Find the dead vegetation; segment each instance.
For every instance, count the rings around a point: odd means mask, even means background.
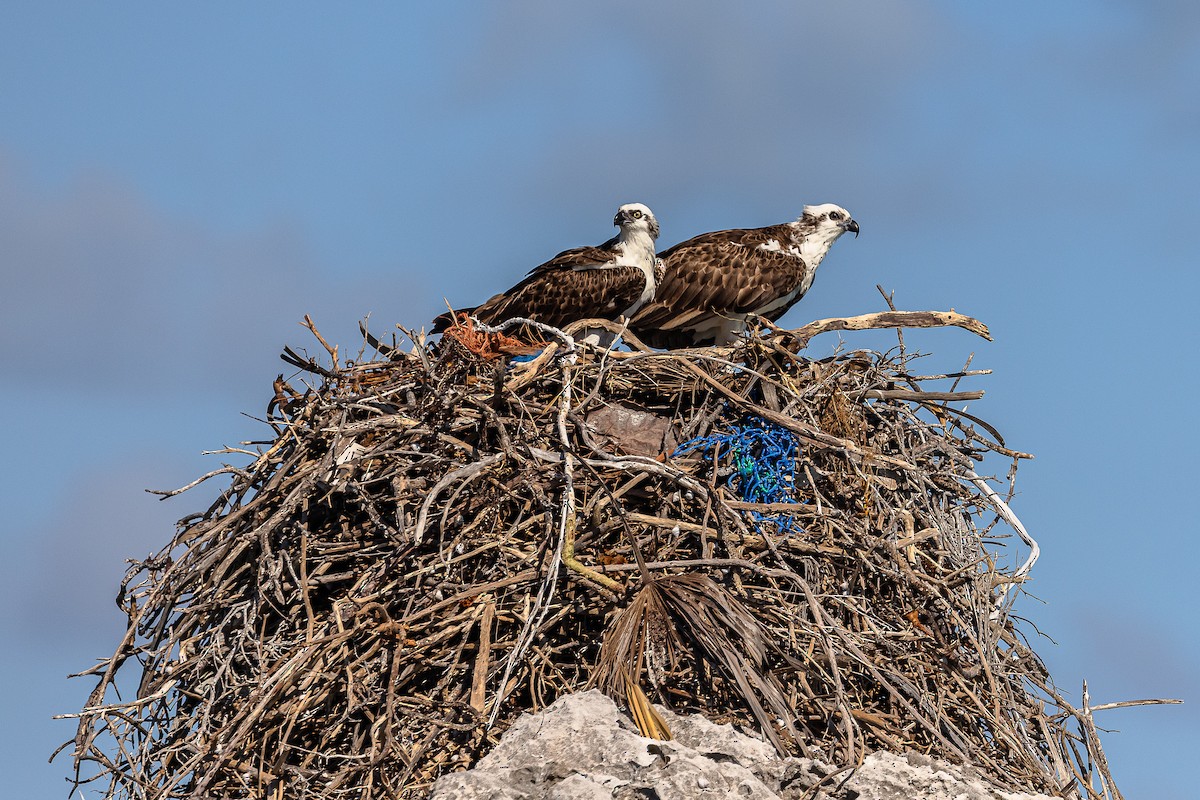
[[[128,571],[117,599],[130,624],[114,655],[82,674],[99,678],[72,741],[78,784],[95,782],[104,797],[421,797],[438,774],[468,767],[520,714],[593,684],[633,707],[647,733],[663,736],[645,699],[760,731],[781,751],[847,766],[874,749],[913,750],[976,766],[1007,787],[1080,797],[1117,797],[1090,721],[1061,698],[1010,612],[1032,559],[1029,540],[1007,503],[1019,459],[990,425],[957,408],[983,392],[959,387],[985,370],[919,376],[916,359],[901,346],[887,354],[857,351],[813,361],[797,354],[809,337],[824,330],[951,324],[986,335],[983,325],[962,315],[892,312],[869,320],[823,321],[800,331],[763,331],[735,348],[668,352],[577,350],[562,332],[546,331],[548,346],[529,361],[509,363],[510,343],[471,329],[402,350],[377,343],[370,359],[343,363],[331,346],[321,363],[288,350],[284,358],[308,374],[302,392],[280,377],[268,411],[272,434],[239,466],[224,466],[200,480],[227,476],[230,484],[208,510],[184,519],[169,546]],[[1006,474],[981,478],[984,458]]]

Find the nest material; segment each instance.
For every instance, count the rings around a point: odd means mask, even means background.
[[[857,351],[815,361],[796,355],[803,338],[776,331],[732,348],[669,352],[573,350],[563,337],[527,363],[509,363],[475,335],[417,343],[408,353],[382,346],[371,361],[325,366],[286,352],[316,378],[302,396],[280,378],[271,406],[273,435],[244,467],[224,467],[232,482],[208,511],[184,519],[169,547],[130,568],[117,599],[130,625],[114,655],[85,673],[99,677],[73,743],[78,783],[99,781],[106,797],[421,797],[438,774],[468,767],[523,711],[540,709],[561,695],[595,684],[643,714],[650,700],[761,731],[782,752],[852,766],[871,750],[916,751],[975,766],[1008,788],[1099,798],[1111,789],[1097,741],[1058,694],[1008,613],[1019,570],[1006,523],[1019,526],[999,493],[974,472],[986,454],[1010,461],[1009,486],[1019,457],[985,423],[946,404],[982,394],[956,391],[959,380],[983,371],[921,377],[904,347],[889,355]],[[134,696],[116,697],[118,671],[128,664],[141,671]]]

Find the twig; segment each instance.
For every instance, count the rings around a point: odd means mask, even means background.
[[[495,616],[495,602],[487,600],[479,626],[479,645],[474,666],[470,704],[481,715],[486,711],[486,683],[490,662],[492,639],[492,627]]]
[[[1004,500],[993,490],[986,480],[971,471],[967,471],[965,476],[984,493],[999,514],[1018,534],[1021,539],[1030,549],[1029,555],[1020,567],[1013,574],[1010,581],[995,600],[994,609],[997,614],[1007,609],[1009,602],[1009,591],[1027,576],[1040,556],[1040,546],[1028,533],[1019,519]]]
[[[861,330],[885,328],[926,328],[951,326],[963,328],[989,341],[993,340],[987,327],[982,322],[951,310],[947,312],[939,311],[888,311],[843,318],[830,318],[814,321],[800,328],[786,332],[793,342],[788,348],[794,352],[807,346],[811,339],[822,333],[839,330]]]
[[[305,314],[303,320],[302,325],[308,329],[318,340],[330,356],[335,370],[339,368],[338,354],[338,350],[337,346],[331,346],[319,332],[309,315]]]

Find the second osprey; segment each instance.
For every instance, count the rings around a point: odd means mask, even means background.
[[[651,346],[663,348],[731,344],[744,331],[749,314],[776,321],[810,289],[818,267],[834,242],[845,232],[859,233],[859,225],[845,209],[833,204],[805,206],[799,220],[762,228],[725,230],[702,234],[661,252],[664,274],[651,301],[634,313],[630,326],[640,339]]]
[[[660,267],[655,255],[655,241],[659,233],[659,225],[651,210],[640,202],[622,205],[615,214],[614,223],[620,230],[619,235],[599,245],[569,249],[531,270],[525,279],[507,291],[493,297],[478,306],[440,315],[434,322],[433,332],[440,333],[458,322],[458,314],[468,313],[485,324],[496,324],[513,317],[523,317],[560,328],[581,319],[598,318],[613,320],[631,316],[655,294]],[[597,331],[588,331],[584,341],[607,342],[612,336]]]

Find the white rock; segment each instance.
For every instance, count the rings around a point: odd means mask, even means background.
[[[716,725],[700,715],[680,716],[658,707],[676,738],[662,743],[640,736],[632,722],[603,694],[595,690],[564,697],[537,715],[523,715],[471,771],[443,776],[435,783],[430,800],[590,800],[656,797],[666,800],[691,800],[744,797],[759,800],[794,800],[834,769],[820,762],[796,758],[780,759],[768,743],[726,725]],[[839,790],[837,778],[820,796],[829,800],[914,800],[1053,800],[1047,796],[1001,791],[972,769],[952,766],[924,756],[871,753]]]

